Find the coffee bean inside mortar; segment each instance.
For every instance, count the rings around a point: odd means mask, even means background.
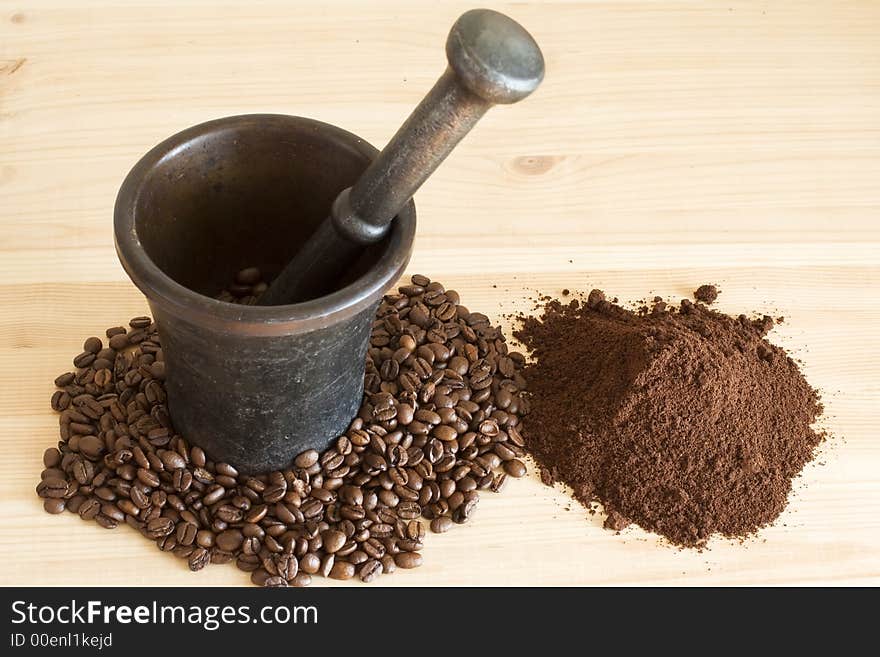
[[[482,490],[499,491],[507,475],[517,477],[525,474],[523,440],[518,431],[521,416],[528,411],[520,354],[509,352],[503,334],[483,315],[461,306],[458,293],[417,274],[395,294],[386,295],[375,316],[366,363],[363,404],[347,431],[322,453],[310,449],[297,456],[286,470],[241,476],[232,464],[217,462],[174,430],[166,404],[164,359],[157,327],[148,316],[106,330],[107,341],[88,337],[71,370],[56,378],[51,407],[59,413],[61,441],[43,454],[44,469],[37,491],[48,513],[68,511],[111,530],[123,522],[199,571],[209,563],[233,563],[263,586],[306,586],[313,575],[370,582],[384,574],[421,565],[427,522],[439,534],[473,518]],[[218,300],[251,305],[268,286],[258,268],[241,270]]]

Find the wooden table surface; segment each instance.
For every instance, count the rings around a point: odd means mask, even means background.
[[[495,317],[528,306],[533,291],[602,288],[629,301],[654,293],[680,298],[705,281],[721,284],[723,311],[771,311],[787,318],[772,338],[792,350],[824,397],[832,438],[798,481],[789,506],[777,523],[743,545],[718,539],[705,552],[679,551],[634,528],[613,536],[560,491],[543,487],[533,472],[495,496],[486,493],[472,524],[427,540],[423,568],[381,579],[382,584],[880,584],[880,359],[877,348],[880,281],[880,2],[601,1],[491,3],[528,26],[547,54],[544,87],[520,106],[494,109],[418,194],[419,234],[410,272],[423,272],[460,291],[464,304]],[[275,112],[315,117],[354,131],[381,147],[444,67],[444,34],[467,4],[439,2],[187,2],[164,0],[142,3],[0,0],[0,519],[0,584],[246,584],[249,578],[232,567],[211,567],[197,574],[124,527],[110,533],[72,515],[48,516],[34,494],[43,450],[57,440],[57,418],[49,408],[53,377],[68,369],[84,338],[145,311],[146,304],[117,263],[111,236],[112,207],[119,182],[142,153],[178,129],[213,118],[247,112]]]

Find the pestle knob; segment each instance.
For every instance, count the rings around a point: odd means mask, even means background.
[[[334,201],[330,214],[282,271],[258,302],[262,305],[276,305],[301,301],[327,293],[366,246],[383,239],[394,217],[460,141],[493,105],[514,103],[528,96],[543,81],[544,61],[539,46],[525,29],[507,16],[488,9],[476,9],[464,13],[452,27],[446,43],[447,69],[389,142],[352,187],[343,190]]]

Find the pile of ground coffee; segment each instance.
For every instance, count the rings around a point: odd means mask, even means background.
[[[532,411],[523,421],[527,447],[541,465],[544,483],[565,482],[584,505],[601,502],[609,516],[605,526],[618,531],[633,522],[681,546],[700,547],[714,534],[741,538],[772,522],[784,508],[794,478],[812,457],[822,436],[810,427],[822,410],[817,396],[786,352],[764,339],[773,319],[750,320],[743,315],[733,318],[684,299],[677,310],[656,297],[652,306],[635,313],[607,300],[601,291],[593,290],[586,301],[546,300],[540,316],[520,317],[515,337],[531,352],[534,361],[525,368]],[[708,301],[714,301],[715,288],[700,293]]]
[[[60,443],[46,451],[38,492],[48,513],[72,512],[109,530],[125,522],[164,550],[186,560],[195,572],[210,563],[235,562],[257,585],[308,586],[312,575],[369,581],[396,568],[419,567],[427,520],[432,531],[440,533],[472,518],[482,490],[500,491],[508,476],[525,475],[523,440],[517,428],[528,403],[521,399],[523,355],[508,351],[503,334],[483,315],[460,305],[458,293],[422,276],[413,276],[410,284],[385,297],[378,310],[368,351],[363,405],[348,430],[324,453],[311,450],[298,455],[288,469],[255,476],[240,475],[232,464],[219,463],[174,431],[165,402],[165,368],[157,326],[146,316],[106,331],[108,343],[91,336],[73,362],[76,369],[58,376],[51,405],[60,415]],[[222,298],[250,305],[266,287],[256,269],[242,270]]]

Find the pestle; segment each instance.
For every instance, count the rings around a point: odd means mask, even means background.
[[[353,185],[338,194],[328,216],[258,300],[259,305],[278,305],[302,301],[328,293],[366,246],[380,241],[387,233],[393,220],[424,182],[485,113],[495,104],[511,104],[523,99],[536,89],[544,76],[544,60],[538,45],[525,29],[507,16],[488,9],[476,9],[464,13],[452,27],[446,43],[447,69],[389,142]]]

